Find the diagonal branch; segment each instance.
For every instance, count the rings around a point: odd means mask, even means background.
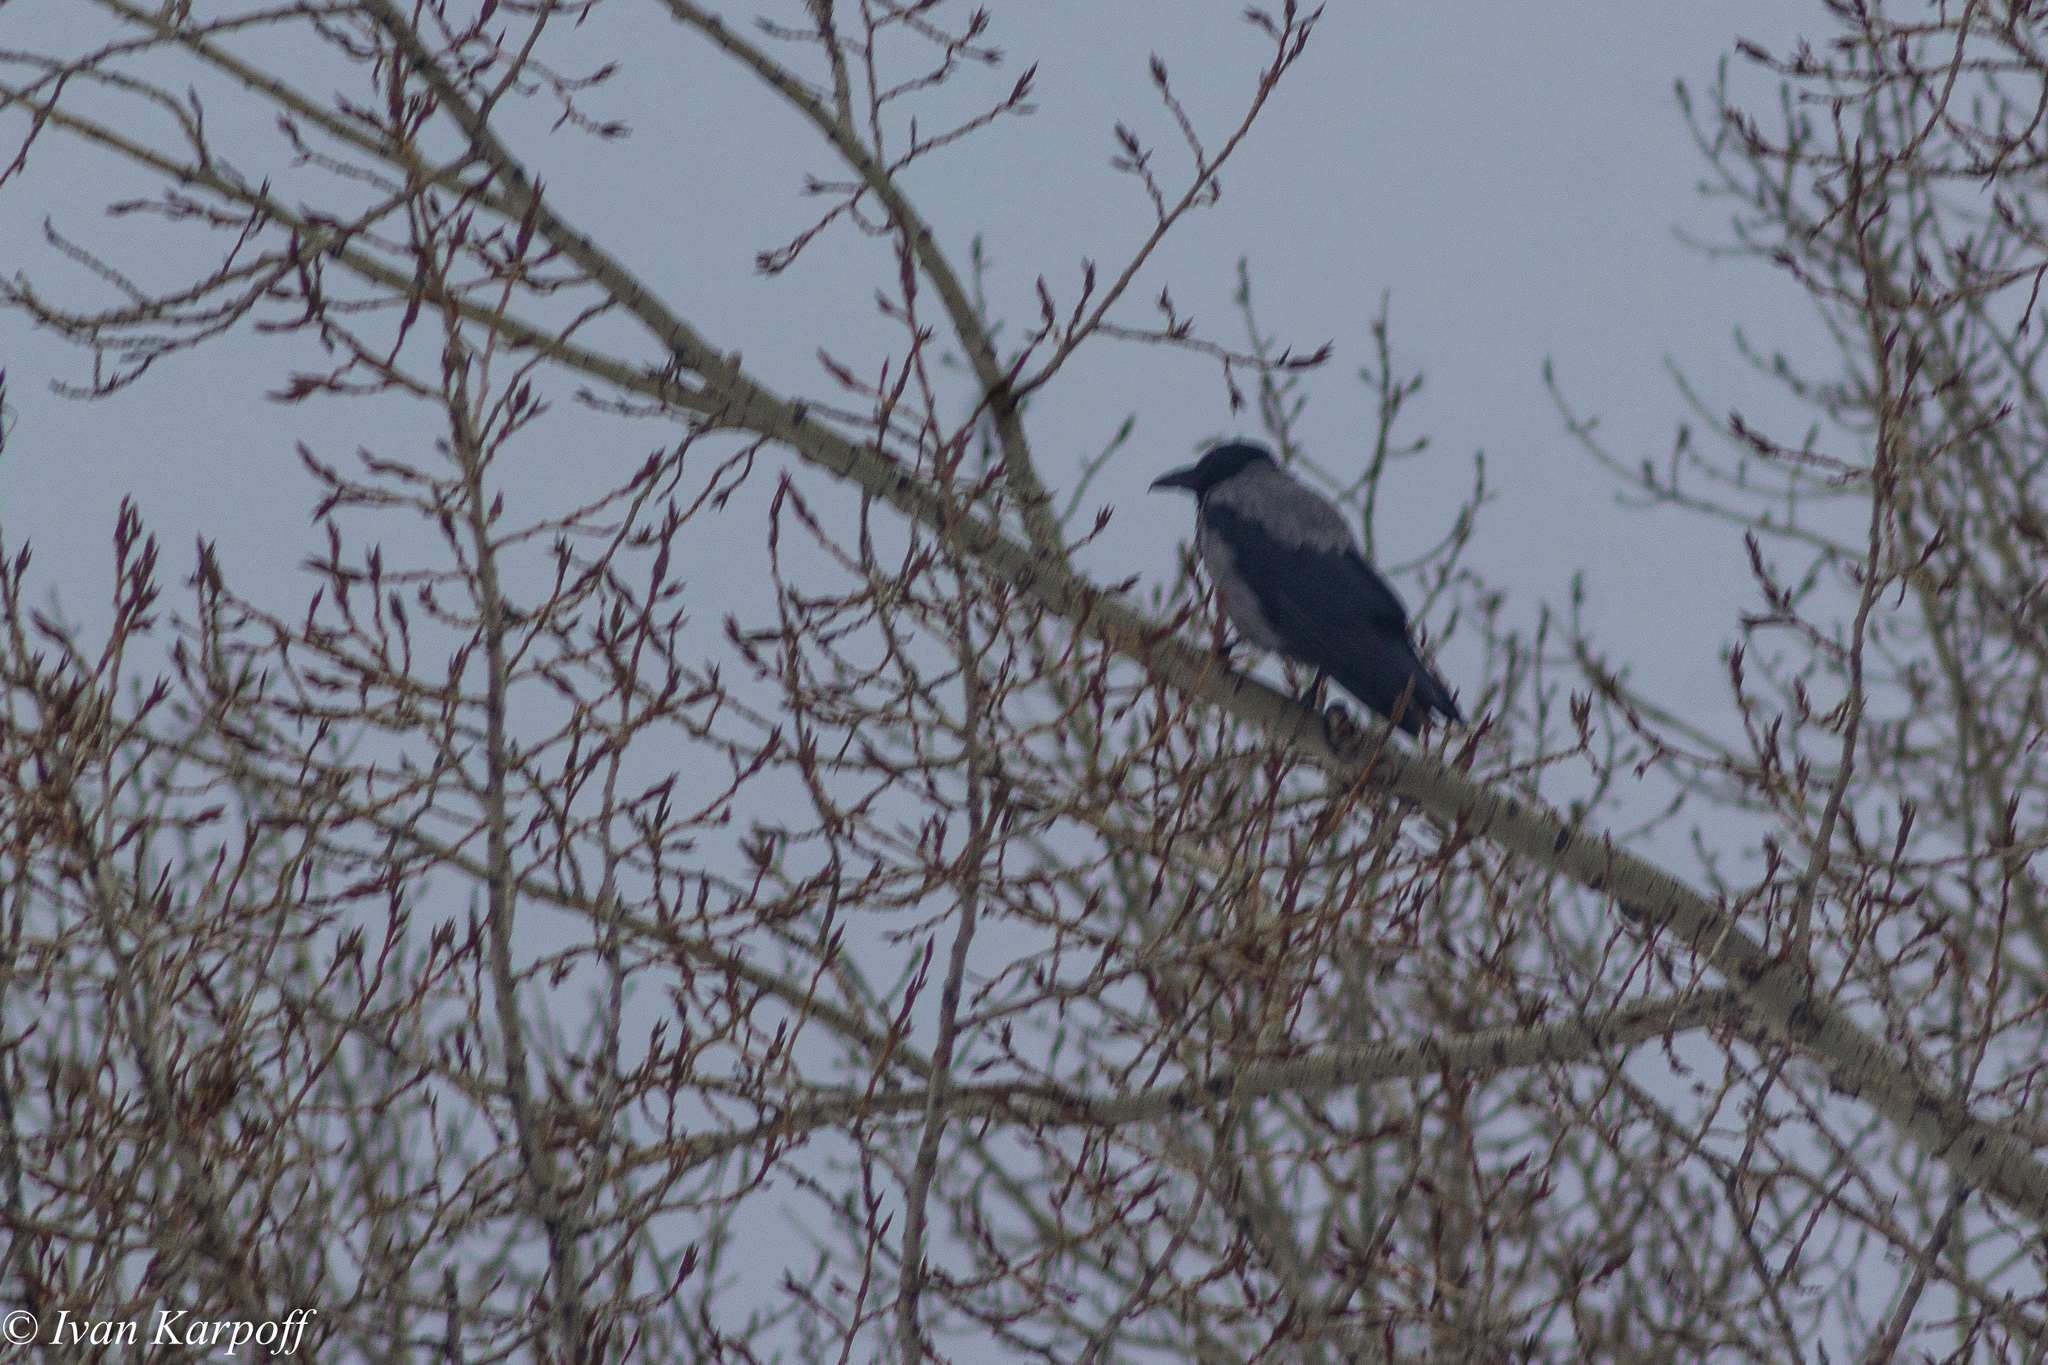
[[[845,95],[847,77],[832,45],[840,111],[830,111],[788,70],[690,0],[665,0],[673,15],[743,63],[803,114],[886,208],[923,271],[933,283],[977,379],[995,423],[1007,481],[1018,500],[1026,532],[1035,550],[1065,559],[1065,550],[1049,496],[1037,476],[1021,421],[1020,392],[997,356],[993,336],[931,230],[897,185],[889,168],[859,140]]]

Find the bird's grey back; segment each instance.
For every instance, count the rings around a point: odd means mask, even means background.
[[[1329,502],[1276,467],[1261,460],[1212,488],[1203,500],[1204,509],[1213,506],[1227,508],[1256,523],[1285,548],[1338,553],[1357,550],[1357,541],[1341,513]]]

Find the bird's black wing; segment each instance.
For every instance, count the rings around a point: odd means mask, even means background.
[[[1286,545],[1255,518],[1230,506],[1213,503],[1203,510],[1212,531],[1230,548],[1233,570],[1249,590],[1289,656],[1326,671],[1344,688],[1381,715],[1388,717],[1412,681],[1414,691],[1401,725],[1412,732],[1431,711],[1454,720],[1462,719],[1447,689],[1419,659],[1408,636],[1406,612],[1398,597],[1354,548],[1322,549]]]

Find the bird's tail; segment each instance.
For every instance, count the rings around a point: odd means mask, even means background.
[[[1463,717],[1448,689],[1415,652],[1407,642],[1397,655],[1367,661],[1355,657],[1335,661],[1328,671],[1337,682],[1379,714],[1391,720],[1399,709],[1398,727],[1410,734],[1418,734],[1424,723],[1435,716],[1462,725]]]
[[[1415,658],[1415,700],[1417,704],[1426,704],[1430,711],[1451,723],[1463,725],[1464,718],[1449,690],[1420,657]]]

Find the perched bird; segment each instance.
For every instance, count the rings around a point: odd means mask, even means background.
[[[1242,442],[1214,446],[1196,464],[1161,476],[1152,489],[1189,489],[1198,499],[1196,545],[1228,619],[1248,641],[1324,672],[1367,706],[1414,734],[1434,715],[1461,723],[1462,717],[1449,691],[1420,659],[1409,636],[1406,610],[1393,591],[1366,561],[1345,519],[1330,502],[1284,473],[1265,449]]]

